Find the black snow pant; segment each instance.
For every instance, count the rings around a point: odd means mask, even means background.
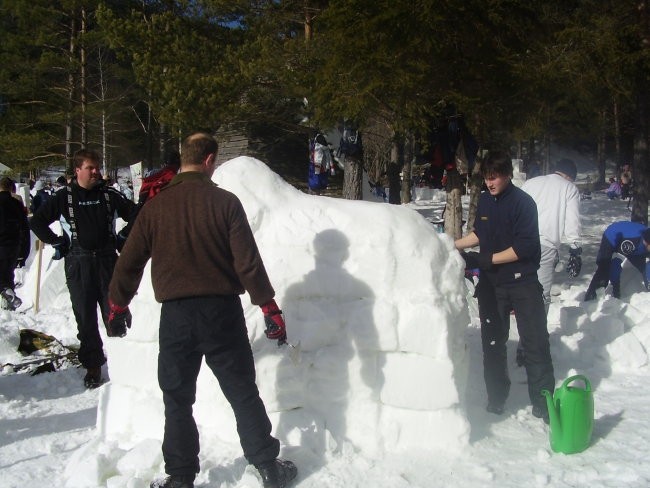
[[[514,310],[521,345],[525,354],[525,367],[527,375],[529,397],[532,405],[545,408],[545,401],[540,392],[545,389],[553,393],[555,381],[550,349],[542,287],[537,280],[512,286],[494,286],[486,279],[480,279],[477,287],[483,354],[484,374],[489,404],[504,404],[509,394],[510,384],[507,363],[507,345],[510,323],[510,311]]]
[[[104,326],[108,323],[108,289],[117,257],[115,250],[111,249],[96,251],[77,250],[73,248],[65,258],[65,273],[73,310],[77,324],[80,346],[78,355],[79,360],[84,368],[96,368],[104,364],[106,360],[103,350],[103,344],[98,327],[97,305],[99,305]]]
[[[217,379],[224,395],[233,409],[241,445],[245,456],[249,463],[256,465],[273,460],[279,455],[279,441],[271,436],[271,425],[255,382],[255,367],[239,296],[207,296],[165,301],[162,305],[159,336],[158,381],[162,391],[165,410],[165,428],[162,448],[166,473],[170,475],[193,475],[199,471],[199,434],[191,411],[196,395],[196,382],[203,357]]]
[[[17,262],[19,250],[17,246],[0,246],[0,291],[6,288],[14,289],[15,284],[14,281],[14,272]]]

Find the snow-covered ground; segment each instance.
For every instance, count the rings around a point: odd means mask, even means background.
[[[238,159],[219,168],[214,181],[236,193],[244,204],[287,319],[290,341],[301,341],[303,351],[298,366],[263,337],[261,314],[243,298],[258,369],[258,384],[283,447],[282,455],[295,461],[299,469],[296,487],[517,487],[650,487],[650,421],[650,371],[648,367],[650,294],[640,291],[641,276],[632,268],[624,271],[621,301],[600,293],[597,302],[580,302],[595,267],[594,260],[603,230],[609,223],[630,217],[625,204],[597,194],[582,203],[584,246],[582,275],[571,280],[559,266],[548,320],[557,384],[575,373],[587,375],[594,390],[595,420],[591,446],[581,454],[554,454],[549,445],[548,427],[530,415],[524,370],[515,366],[516,326],[511,327],[510,355],[512,390],[503,417],[486,413],[477,307],[464,286],[460,260],[447,236],[440,236],[426,220],[439,220],[445,194],[420,192],[418,201],[400,207],[303,195],[282,183],[254,161]],[[109,383],[97,390],[84,390],[82,369],[70,368],[38,375],[14,374],[8,365],[0,377],[0,485],[7,488],[57,486],[142,488],[162,472],[160,448],[160,402],[155,381],[156,304],[152,302],[150,285],[146,277],[133,304],[134,324],[127,338],[106,340]],[[0,363],[15,363],[23,360],[16,351],[19,329],[33,329],[55,336],[65,344],[76,344],[76,329],[59,263],[51,262],[49,247],[43,253],[39,313],[33,307],[36,278],[35,253],[29,259],[24,286],[17,291],[25,303],[19,312],[0,311]],[[197,414],[202,436],[201,468],[196,487],[260,487],[254,470],[247,466],[233,431],[234,422],[205,366],[199,381]]]

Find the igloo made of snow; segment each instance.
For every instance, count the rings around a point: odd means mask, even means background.
[[[290,186],[262,162],[242,156],[219,166],[212,180],[237,195],[242,202],[286,320],[289,341],[301,348],[298,363],[291,360],[286,346],[281,348],[265,337],[262,312],[244,295],[242,299],[257,370],[257,384],[274,427],[274,433],[282,445],[334,450],[346,444],[369,454],[410,448],[458,450],[468,443],[469,427],[462,407],[468,364],[464,333],[469,322],[463,279],[463,264],[449,237],[436,233],[435,228],[414,210],[401,206],[307,195]],[[157,380],[158,328],[160,305],[154,299],[148,266],[138,292],[132,303],[133,325],[125,339],[105,338],[110,382],[102,387],[98,416],[99,438],[126,451],[145,441],[162,439],[164,419],[162,399]],[[211,443],[239,443],[233,414],[209,368],[204,364],[199,376],[194,414],[200,432],[202,452],[210,451]]]

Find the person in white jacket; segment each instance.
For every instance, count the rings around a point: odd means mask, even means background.
[[[532,196],[537,206],[541,249],[541,259],[538,271],[538,280],[542,284],[545,307],[547,314],[551,301],[551,290],[554,270],[559,261],[559,252],[562,241],[569,245],[569,258],[566,269],[570,276],[575,277],[579,274],[581,266],[581,233],[580,210],[580,193],[574,182],[577,175],[577,169],[575,163],[568,159],[561,159],[556,164],[554,173],[529,179],[522,185],[522,189]],[[523,352],[518,347],[517,356],[517,363],[523,362],[520,356]]]

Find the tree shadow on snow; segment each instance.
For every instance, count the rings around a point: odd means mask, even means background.
[[[39,417],[32,416],[26,418],[0,419],[0,432],[4,432],[4,436],[0,436],[0,447],[32,438],[75,431],[91,428],[96,424],[97,410],[95,406],[82,410]]]

